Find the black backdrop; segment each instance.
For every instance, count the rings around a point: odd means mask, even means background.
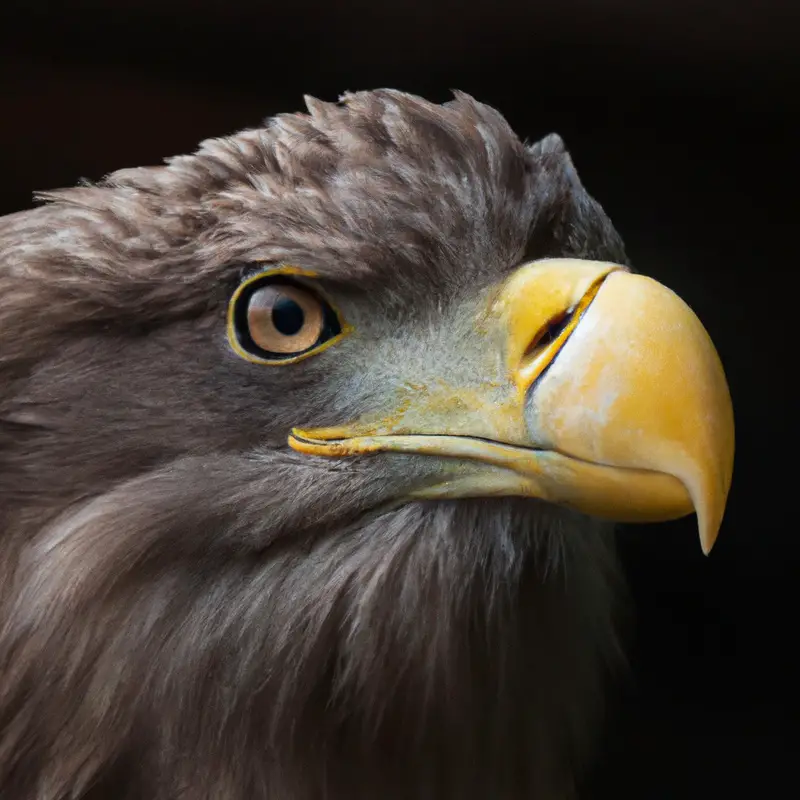
[[[694,307],[716,341],[728,373],[737,417],[737,462],[728,513],[711,558],[701,556],[694,520],[623,530],[623,553],[637,609],[637,626],[632,648],[633,674],[609,725],[603,755],[585,797],[646,800],[794,794],[800,712],[796,647],[800,567],[796,518],[796,446],[791,445],[797,404],[788,382],[796,373],[796,179],[791,162],[796,145],[800,32],[790,0],[746,4],[709,0],[639,3],[629,0],[468,4],[430,0],[383,5],[377,0],[310,1],[280,4],[242,0],[122,0],[102,2],[20,3],[7,0],[0,11],[0,214],[30,206],[32,190],[64,185],[192,149],[200,139],[254,125],[269,114],[301,108],[304,92],[332,101],[344,90],[393,86],[443,101],[457,87],[499,108],[521,135],[532,139],[556,129],[566,139],[585,183],[613,217],[637,266],[670,285]]]

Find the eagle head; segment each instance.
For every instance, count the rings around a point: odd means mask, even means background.
[[[592,746],[607,671],[620,657],[614,623],[617,579],[609,521],[658,521],[697,512],[703,549],[710,549],[722,517],[733,466],[733,420],[726,380],[710,338],[688,307],[666,287],[630,269],[620,237],[598,204],[586,193],[559,136],[523,144],[496,111],[460,93],[442,106],[394,90],[348,94],[338,105],[307,99],[308,113],[277,116],[264,127],[211,141],[163,166],[118,171],[100,183],[46,194],[47,204],[0,219],[0,792],[8,800],[222,798],[229,800],[569,798]]]

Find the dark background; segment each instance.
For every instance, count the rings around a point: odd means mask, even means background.
[[[28,207],[34,190],[56,187],[192,149],[199,140],[257,124],[269,114],[300,109],[304,92],[333,101],[342,91],[391,86],[443,101],[457,87],[500,109],[522,137],[535,138],[555,130],[565,138],[587,187],[602,202],[623,235],[636,266],[667,283],[694,307],[717,344],[729,377],[737,420],[737,462],[728,511],[717,545],[709,559],[701,554],[694,520],[623,530],[623,553],[639,619],[632,648],[633,674],[609,727],[600,764],[585,797],[651,799],[794,795],[799,718],[797,641],[800,582],[793,434],[797,401],[788,384],[799,372],[795,345],[797,186],[792,164],[799,126],[789,117],[800,110],[800,9],[780,0],[741,4],[723,0],[520,2],[506,0],[478,5],[432,0],[381,5],[380,0],[274,3],[239,0],[119,0],[112,2],[8,3],[0,13],[0,214]]]

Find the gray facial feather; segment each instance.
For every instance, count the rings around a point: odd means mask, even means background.
[[[390,90],[347,95],[339,105],[307,99],[309,114],[282,115],[261,128],[203,143],[196,154],[172,159],[166,166],[122,170],[100,183],[46,194],[47,205],[0,220],[0,781],[3,798],[300,800],[468,798],[566,800],[589,755],[600,714],[605,671],[620,660],[614,628],[615,566],[610,532],[590,519],[534,501],[497,500],[387,505],[398,489],[437,467],[427,459],[386,455],[338,462],[300,456],[285,447],[290,426],[336,424],[379,409],[387,385],[456,362],[462,310],[526,258],[570,255],[626,262],[622,243],[601,208],[583,189],[561,139],[553,135],[527,148],[497,112],[462,94],[442,107]],[[288,367],[268,368],[239,360],[225,340],[225,305],[242,274],[256,262],[294,264],[315,271],[358,332],[319,356]]]

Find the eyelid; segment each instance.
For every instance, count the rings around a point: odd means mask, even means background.
[[[319,279],[320,275],[317,271],[304,268],[290,264],[282,263],[277,264],[253,263],[251,268],[243,271],[242,280],[242,284],[248,283],[253,279],[284,275],[295,277],[304,277],[314,279]]]
[[[235,353],[245,360],[261,365],[278,366],[293,364],[320,353],[333,345],[352,332],[353,328],[346,322],[338,308],[316,282],[319,274],[314,271],[288,264],[284,264],[254,272],[242,280],[235,290],[228,303],[226,328],[228,341]],[[260,281],[280,276],[307,278],[312,280],[298,280],[296,284],[318,295],[331,309],[339,324],[339,332],[316,347],[287,358],[273,359],[261,357],[244,349],[240,343],[236,333],[235,316],[237,302],[247,288]]]

